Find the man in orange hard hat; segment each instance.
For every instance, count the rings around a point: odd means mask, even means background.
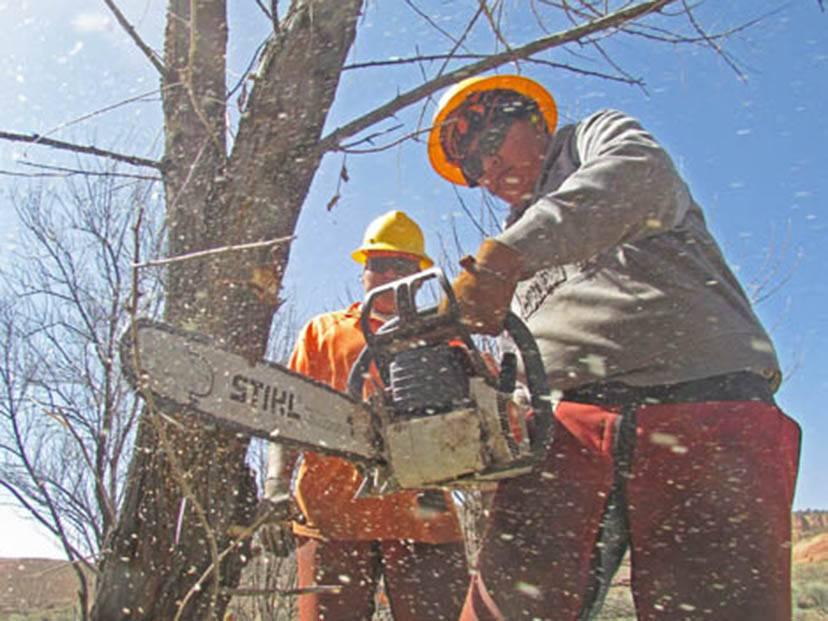
[[[485,189],[511,207],[504,232],[485,240],[452,285],[465,323],[475,332],[497,334],[510,305],[527,323],[538,342],[552,387],[560,391],[554,438],[543,461],[529,474],[500,483],[461,619],[586,619],[595,613],[626,549],[632,552],[632,589],[639,619],[782,620],[791,618],[790,569],[791,507],[798,464],[800,428],[776,407],[773,397],[781,378],[773,345],[706,226],[703,215],[664,149],[636,120],[618,111],[605,110],[558,129],[555,100],[540,84],[519,75],[472,77],[451,87],[439,104],[428,147],[433,169],[452,183]]]
[[[378,581],[382,576],[389,604],[396,621],[420,621],[426,619],[457,619],[469,577],[462,535],[454,505],[448,492],[439,496],[436,503],[432,492],[412,490],[379,497],[355,498],[363,480],[354,466],[344,459],[307,452],[303,453],[292,492],[304,518],[292,524],[297,543],[298,586],[335,585],[341,591],[304,594],[298,598],[299,620],[306,621],[372,618]],[[290,368],[345,392],[349,373],[365,343],[360,325],[362,306],[357,302],[345,309],[313,317],[302,329],[289,362]],[[431,266],[420,227],[402,211],[391,211],[373,220],[367,228],[362,245],[352,253],[352,258],[364,267],[361,281],[366,292]],[[290,494],[289,483],[295,458],[272,444],[266,493],[272,502],[285,502]],[[396,312],[392,290],[375,298],[370,326],[375,331]]]

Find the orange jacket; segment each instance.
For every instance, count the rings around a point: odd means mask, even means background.
[[[294,533],[318,538],[346,540],[408,539],[429,543],[443,543],[463,539],[452,499],[446,493],[447,512],[435,514],[422,512],[417,501],[418,491],[406,491],[378,497],[353,499],[362,479],[355,467],[344,459],[305,452],[296,479],[295,498],[305,517],[305,523],[294,523]],[[347,391],[347,379],[352,366],[364,346],[364,339],[359,323],[361,314],[359,302],[346,309],[317,316],[304,326],[290,359],[289,368],[323,382],[340,391]],[[377,329],[382,322],[372,319],[372,329]]]

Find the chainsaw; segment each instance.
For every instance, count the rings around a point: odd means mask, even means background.
[[[530,421],[512,401],[518,374],[518,359],[513,351],[503,355],[497,374],[490,370],[468,330],[459,322],[459,310],[447,277],[439,268],[432,268],[370,290],[363,305],[361,324],[366,344],[350,372],[347,395],[268,360],[252,364],[242,356],[215,346],[207,336],[140,318],[125,333],[120,342],[121,363],[128,380],[150,403],[198,416],[204,423],[300,449],[346,458],[357,466],[365,477],[366,494],[386,493],[400,489],[477,485],[529,472],[539,460],[552,437],[552,402],[540,354],[530,331],[516,315],[508,313],[504,327],[519,353],[534,415]],[[376,299],[391,290],[396,303],[396,316],[373,332],[369,319]],[[417,294],[434,279],[448,301],[448,312],[438,312],[438,306],[418,307]],[[379,390],[369,391],[364,384],[379,375]]]

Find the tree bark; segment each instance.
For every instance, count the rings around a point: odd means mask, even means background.
[[[318,143],[347,52],[353,41],[362,0],[306,0],[294,3],[278,35],[266,47],[230,158],[226,156],[225,98],[226,0],[169,0],[165,48],[164,107],[166,136],[164,170],[170,256],[211,248],[292,236],[304,200],[322,155]],[[92,618],[98,621],[121,619],[220,619],[229,601],[224,588],[238,585],[246,546],[235,544],[230,528],[251,523],[257,490],[245,459],[248,440],[218,429],[209,429],[177,412],[165,412],[176,424],[147,412],[141,418],[121,516],[104,558]],[[227,253],[169,266],[164,317],[176,326],[198,330],[253,360],[263,355],[290,246]],[[216,554],[229,549],[216,570],[211,567]]]

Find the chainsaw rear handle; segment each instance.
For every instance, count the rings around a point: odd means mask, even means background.
[[[540,352],[536,341],[526,325],[515,313],[508,311],[504,321],[504,328],[516,345],[522,359],[534,414],[534,428],[530,436],[530,448],[535,458],[540,460],[553,436],[553,411],[548,380]]]

